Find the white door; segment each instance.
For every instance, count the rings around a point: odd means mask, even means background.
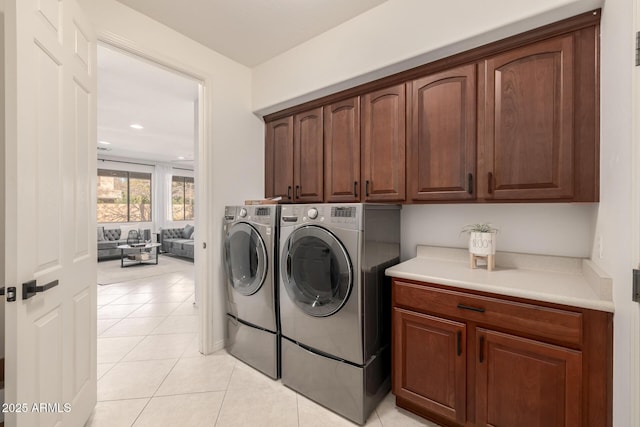
[[[82,426],[96,403],[96,245],[95,222],[96,147],[96,116],[95,35],[74,0],[5,0],[6,140],[6,231],[5,286],[17,288],[16,302],[5,302],[5,353],[5,401],[10,412],[4,415],[7,426]],[[58,285],[25,299],[22,284],[32,280],[43,286],[58,280]]]

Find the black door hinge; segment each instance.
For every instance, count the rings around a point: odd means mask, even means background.
[[[636,302],[640,302],[640,270],[636,269],[633,270],[632,291],[632,300]]]
[[[640,66],[640,31],[636,33],[635,48],[635,64],[636,66]]]

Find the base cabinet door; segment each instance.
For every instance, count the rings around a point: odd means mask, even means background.
[[[396,308],[393,309],[393,344],[394,358],[392,378],[394,394],[399,397],[453,422],[463,424],[466,418],[466,353],[464,349],[466,338],[466,325],[462,323]]]
[[[529,427],[578,426],[582,425],[582,352],[485,329],[478,328],[476,335],[477,352],[476,367],[476,425],[481,426],[508,426]]]

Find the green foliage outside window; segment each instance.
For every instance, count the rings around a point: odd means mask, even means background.
[[[98,169],[97,196],[97,222],[102,223],[135,222],[148,222],[152,221],[151,210],[151,173],[145,173]]]

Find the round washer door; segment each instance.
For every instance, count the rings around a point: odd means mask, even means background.
[[[351,262],[343,245],[334,235],[324,228],[313,226],[303,226],[292,232],[284,246],[281,263],[282,275],[286,290],[290,298],[304,313],[316,317],[325,317],[333,314],[340,310],[347,300],[353,285],[353,274]]]
[[[263,239],[255,228],[248,224],[240,222],[232,225],[226,236],[225,243],[225,257],[228,280],[233,289],[243,295],[251,295],[257,292],[265,281],[267,270],[267,257],[266,248]]]

